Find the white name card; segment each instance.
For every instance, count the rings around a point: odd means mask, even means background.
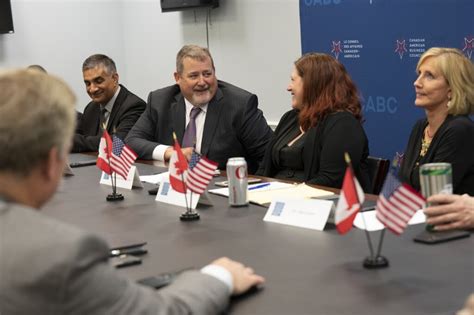
[[[300,199],[296,200],[294,199],[274,198],[263,220],[268,222],[272,222],[282,224],[311,229],[322,231],[326,225],[329,215],[334,204],[333,202],[328,200],[306,199]]]
[[[192,197],[190,190],[186,194],[175,191],[171,186],[169,180],[169,176],[163,177],[155,200],[158,201],[178,206],[186,208],[186,203],[190,204],[192,209],[196,209],[196,207],[200,198],[200,194],[192,193]]]
[[[370,232],[374,231],[378,231],[384,229],[384,225],[377,219],[376,215],[376,211],[366,211],[364,212],[359,212],[356,216],[353,225],[358,228],[362,230],[366,230]],[[417,211],[407,224],[410,225],[414,225],[426,222],[426,217],[424,214],[423,210],[417,210]]]
[[[120,188],[125,188],[123,189],[131,190],[133,186],[134,187],[138,187],[142,188],[143,184],[141,183],[139,174],[137,169],[136,166],[131,166],[131,168],[126,179],[125,179],[121,176],[118,174],[116,174],[116,186]],[[115,176],[115,174],[109,175],[104,172],[102,172],[100,183],[105,185],[112,186],[111,177],[111,176]]]

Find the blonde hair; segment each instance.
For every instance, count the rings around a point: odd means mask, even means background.
[[[67,154],[69,149],[75,126],[75,97],[71,89],[60,79],[50,75],[36,71],[19,70],[0,73],[0,171],[5,171],[25,176],[47,158],[51,149],[56,147],[61,154]]]
[[[420,58],[417,65],[417,71],[421,64],[428,58],[436,58],[436,65],[439,71],[441,72],[451,89],[451,94],[450,105],[448,113],[454,115],[461,115],[474,114],[474,65],[460,50],[453,48],[433,47],[426,51]]]

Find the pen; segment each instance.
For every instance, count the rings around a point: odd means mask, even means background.
[[[137,248],[132,248],[119,250],[115,249],[110,251],[110,253],[109,257],[114,257],[124,255],[128,255],[139,256],[147,254],[148,251],[139,247]]]
[[[91,166],[96,164],[96,160],[89,160],[91,161],[75,162],[71,162],[70,165],[71,168],[83,167],[87,166]]]
[[[113,250],[121,250],[133,248],[142,247],[148,243],[146,242],[142,242],[140,243],[132,244],[123,246],[119,246],[114,248],[109,249],[112,251]]]
[[[270,185],[269,181],[268,183],[265,183],[249,187],[248,190],[253,190],[269,186]]]

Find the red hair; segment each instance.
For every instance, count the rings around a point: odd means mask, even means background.
[[[317,53],[308,53],[299,58],[295,63],[295,67],[299,75],[303,81],[303,103],[299,115],[299,119],[301,127],[305,131],[314,126],[320,121],[324,119],[328,114],[339,111],[346,111],[351,113],[360,121],[362,120],[361,107],[357,89],[342,63],[339,62],[330,55]]]

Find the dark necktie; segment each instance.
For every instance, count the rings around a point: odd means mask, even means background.
[[[195,120],[197,116],[201,111],[202,110],[198,107],[193,107],[191,110],[190,115],[190,119],[184,134],[182,143],[182,147],[195,147],[196,141],[196,122]]]
[[[99,130],[103,130],[107,129],[106,126],[106,114],[107,112],[106,108],[101,106],[100,109],[100,126]]]

